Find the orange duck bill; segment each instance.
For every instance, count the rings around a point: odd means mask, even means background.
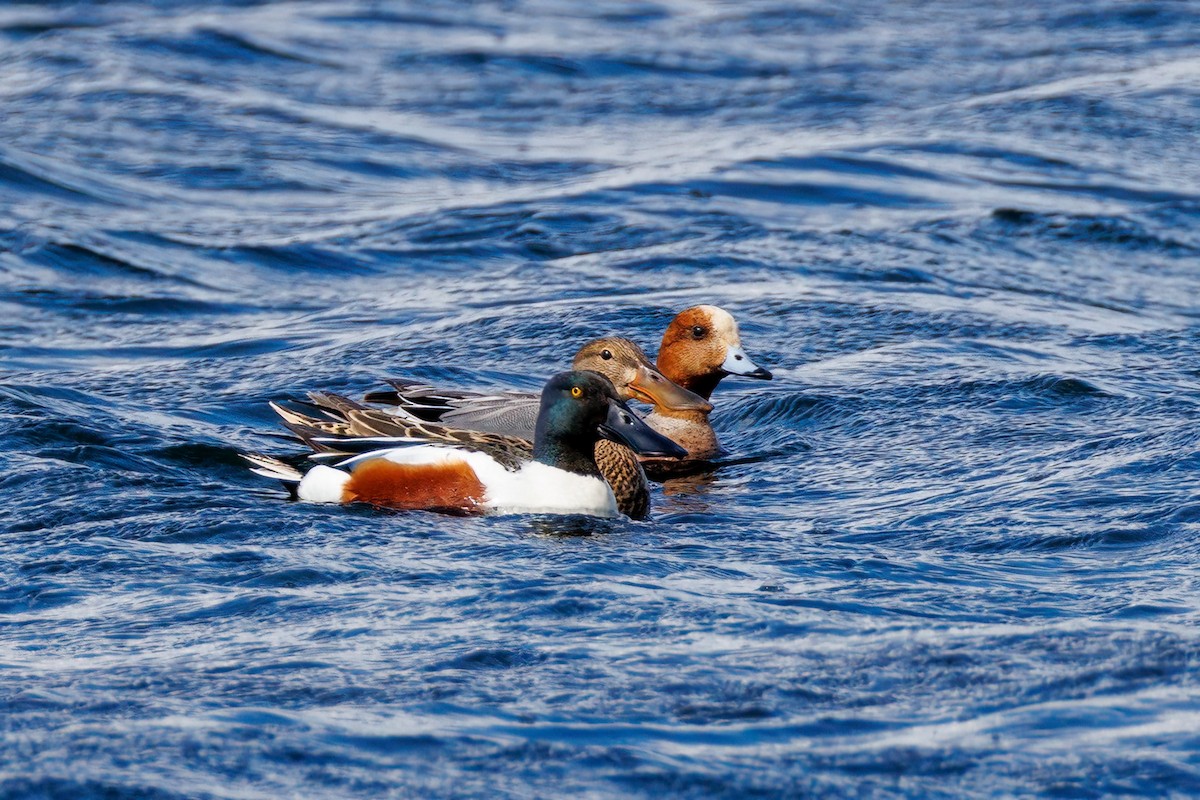
[[[640,364],[637,369],[635,377],[627,384],[627,390],[635,399],[670,410],[711,412],[713,408],[712,404],[700,396],[670,381],[656,369],[646,364]]]

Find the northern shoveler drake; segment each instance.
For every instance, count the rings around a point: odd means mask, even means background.
[[[731,375],[768,380],[773,379],[771,372],[755,364],[742,348],[737,322],[729,312],[713,305],[697,305],[677,314],[667,328],[662,339],[657,361],[658,370],[670,380],[707,400],[723,378]],[[675,409],[655,407],[646,418],[648,424],[688,450],[688,461],[709,461],[723,453],[709,419],[712,405],[707,409]]]
[[[518,458],[531,458],[534,445],[532,439],[482,431],[456,428],[420,419],[399,408],[391,413],[372,408],[333,393],[309,392],[310,403],[321,416],[313,416],[273,402],[269,405],[281,416],[287,427],[315,452],[314,458],[324,460],[336,457],[345,457],[361,450],[365,443],[379,447],[383,438],[395,437],[461,444],[482,444],[492,449],[500,448]],[[649,484],[637,454],[623,444],[602,438],[595,445],[594,456],[600,471],[613,490],[619,511],[635,520],[645,519],[650,509]]]
[[[389,445],[341,460],[335,466],[317,465],[305,474],[281,461],[266,456],[247,455],[255,473],[290,484],[301,501],[334,503],[361,502],[392,508],[440,510],[461,513],[542,513],[614,516],[619,512],[612,489],[602,476],[595,458],[595,446],[602,438],[617,441],[643,455],[678,458],[684,450],[646,425],[620,398],[610,380],[592,371],[572,371],[552,377],[541,394],[531,454],[514,447],[510,439],[492,434],[453,431],[450,438],[355,438],[359,446]]]

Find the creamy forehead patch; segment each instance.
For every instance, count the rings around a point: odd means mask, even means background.
[[[732,344],[740,344],[740,334],[736,321],[730,313],[719,307],[708,305],[701,305],[696,308],[702,311],[710,318],[713,329],[720,334],[725,341]]]

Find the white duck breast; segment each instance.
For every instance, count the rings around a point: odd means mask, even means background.
[[[538,462],[530,462],[515,473],[504,471],[504,475],[493,482],[480,476],[487,490],[487,506],[498,513],[529,513],[586,514],[595,516],[614,517],[618,515],[615,497],[609,485],[600,478],[576,474]]]

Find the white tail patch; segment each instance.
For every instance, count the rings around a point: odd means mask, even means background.
[[[324,465],[316,465],[303,478],[297,488],[297,495],[300,500],[317,503],[341,503],[343,498],[343,490],[350,477],[349,473]]]
[[[604,517],[616,517],[619,513],[611,487],[600,478],[575,474],[537,462],[529,462],[517,474],[500,470],[494,473],[490,482],[486,481],[489,505],[494,513],[510,514],[529,513],[567,514],[585,514]]]

